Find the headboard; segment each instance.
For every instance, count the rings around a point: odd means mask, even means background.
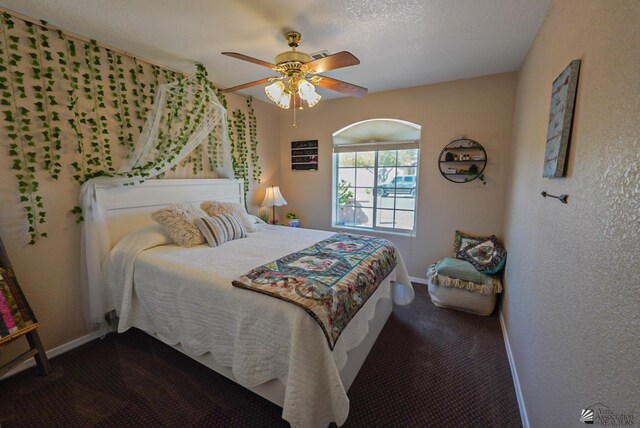
[[[243,181],[232,179],[151,179],[135,185],[114,187],[103,184],[96,184],[96,196],[105,213],[110,240],[112,248],[124,235],[153,222],[150,214],[161,207],[177,203],[197,203],[207,200],[217,200],[244,203],[243,190]]]

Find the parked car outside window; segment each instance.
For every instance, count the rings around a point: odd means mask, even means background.
[[[389,195],[390,193],[401,194],[408,194],[415,197],[416,191],[416,175],[411,175],[409,176],[398,176],[393,178],[390,182],[381,184],[378,185],[378,194],[384,197]]]

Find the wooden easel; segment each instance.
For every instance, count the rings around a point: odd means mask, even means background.
[[[0,367],[0,377],[30,358],[34,357],[41,375],[48,375],[52,370],[37,331],[38,323],[30,307],[19,286],[3,244],[0,237],[0,309],[4,309],[0,314],[0,350],[9,343],[21,337],[25,336],[31,348],[27,351]]]

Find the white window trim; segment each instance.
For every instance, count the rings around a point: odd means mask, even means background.
[[[331,209],[332,215],[332,219],[331,224],[332,228],[350,230],[372,232],[376,232],[385,234],[407,236],[415,236],[417,232],[418,206],[418,199],[420,187],[420,159],[421,151],[418,144],[417,148],[416,181],[415,208],[413,211],[413,230],[405,229],[378,227],[375,226],[377,217],[377,203],[374,204],[373,213],[372,227],[367,227],[349,226],[338,224],[337,219],[338,206],[337,201],[337,190],[339,170],[339,156],[341,152],[334,152],[332,162],[333,171],[332,178],[332,205]],[[376,152],[374,167],[375,168],[373,193],[377,196],[378,180],[378,176],[377,172],[378,166],[378,149]],[[394,219],[396,209],[394,203]],[[409,210],[399,210],[402,211],[411,211]],[[403,150],[401,149],[392,149],[395,150]],[[357,150],[352,151],[357,153]]]

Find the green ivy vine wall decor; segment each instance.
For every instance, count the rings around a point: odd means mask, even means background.
[[[252,172],[252,178],[256,183],[260,183],[260,179],[262,172],[259,162],[257,131],[257,121],[253,107],[253,97],[247,98],[249,132],[250,146],[250,157]]]
[[[0,111],[1,139],[6,137],[11,169],[16,181],[20,204],[24,207],[30,245],[47,236],[45,229],[47,217],[40,186],[41,180],[62,181],[67,177],[79,185],[96,176],[112,175],[124,158],[128,156],[139,136],[151,107],[158,85],[179,80],[182,74],[101,46],[94,40],[81,40],[51,26],[46,21],[32,22],[0,12]],[[245,196],[251,181],[259,183],[261,173],[257,148],[257,125],[251,98],[247,102],[248,114],[238,110],[229,113],[233,166],[236,177],[245,179]],[[192,152],[186,162],[194,175],[203,173],[206,165],[211,172],[221,165],[220,143],[212,133],[207,142]],[[178,153],[189,134],[202,121],[202,112],[196,108],[191,111],[187,125],[159,138],[158,147]],[[225,108],[227,104],[225,97],[207,78],[205,68],[199,64],[196,71],[210,86]],[[178,94],[173,104],[174,110],[165,120],[171,121],[181,113],[181,100]],[[78,221],[82,220],[81,208],[70,209]]]

